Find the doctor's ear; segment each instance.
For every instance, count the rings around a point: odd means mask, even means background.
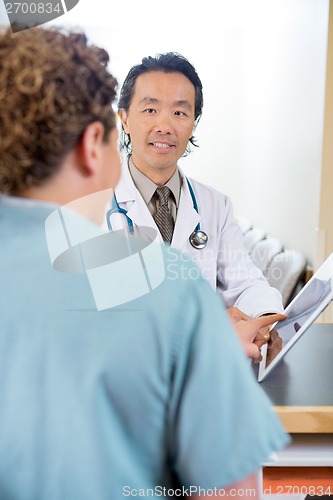
[[[128,134],[129,134],[129,128],[127,123],[128,115],[125,109],[123,108],[121,108],[118,113],[119,116],[125,133]]]

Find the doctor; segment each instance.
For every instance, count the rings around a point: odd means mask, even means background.
[[[201,116],[203,103],[202,85],[194,67],[181,54],[168,53],[146,58],[138,65],[131,68],[122,87],[118,106],[122,127],[122,146],[129,155],[123,163],[122,174],[113,202],[112,228],[120,228],[128,223],[129,230],[143,236],[145,232],[145,226],[154,227],[164,234],[164,229],[159,226],[159,211],[165,209],[163,199],[155,190],[166,185],[168,221],[169,226],[163,239],[187,255],[198,265],[203,275],[220,294],[233,321],[284,311],[280,293],[270,286],[260,271],[253,263],[243,245],[243,237],[238,224],[234,222],[232,206],[228,197],[212,188],[187,177],[177,164],[178,160],[190,152],[190,146],[195,144],[193,133]]]

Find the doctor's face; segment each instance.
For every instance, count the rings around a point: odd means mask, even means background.
[[[160,71],[150,71],[139,76],[136,80],[132,99],[127,114],[124,109],[120,109],[120,115],[125,132],[130,135],[132,148],[132,159],[137,168],[150,178],[157,184],[162,184],[170,178],[176,169],[178,159],[183,155],[193,132],[195,107],[195,89],[192,83],[181,73],[167,73]]]

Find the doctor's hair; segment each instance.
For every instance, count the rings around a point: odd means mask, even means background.
[[[59,28],[35,28],[13,34],[10,28],[0,34],[0,100],[1,104],[0,119],[0,192],[15,195],[30,187],[40,185],[56,174],[68,153],[78,145],[87,127],[96,120],[104,125],[104,142],[108,142],[110,131],[116,127],[115,112],[112,107],[117,91],[117,80],[106,70],[110,55],[103,49],[89,44],[85,34],[81,32],[66,32]]]
[[[136,81],[139,76],[148,72],[156,71],[168,73],[173,73],[175,72],[183,74],[193,84],[195,91],[195,119],[194,128],[196,127],[202,115],[203,101],[203,96],[202,83],[193,65],[183,56],[174,52],[163,53],[155,56],[150,56],[143,58],[141,63],[132,67],[126,77],[121,89],[118,104],[118,110],[123,109],[128,113],[129,108],[133,97]],[[125,133],[122,126],[120,147],[130,154],[132,151],[130,135]],[[197,147],[196,140],[194,136],[189,139],[189,143],[184,154],[184,157],[191,152],[190,144]]]

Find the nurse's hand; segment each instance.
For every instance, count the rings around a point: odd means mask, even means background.
[[[267,326],[260,329],[254,340],[254,343],[260,348],[266,343],[270,340],[271,335],[269,326]]]
[[[237,308],[235,307],[231,307],[227,309],[227,314],[228,312],[229,317],[233,324],[234,324],[242,320],[246,321],[251,319],[251,317],[250,317]]]
[[[274,314],[267,316],[263,316],[257,319],[253,319],[235,308],[230,308],[234,310],[229,315],[233,323],[235,329],[238,335],[246,355],[255,362],[259,362],[262,358],[260,348],[263,344],[269,341],[270,336],[264,333],[265,332],[264,328],[267,328],[274,323],[286,319],[286,316],[282,314]]]

